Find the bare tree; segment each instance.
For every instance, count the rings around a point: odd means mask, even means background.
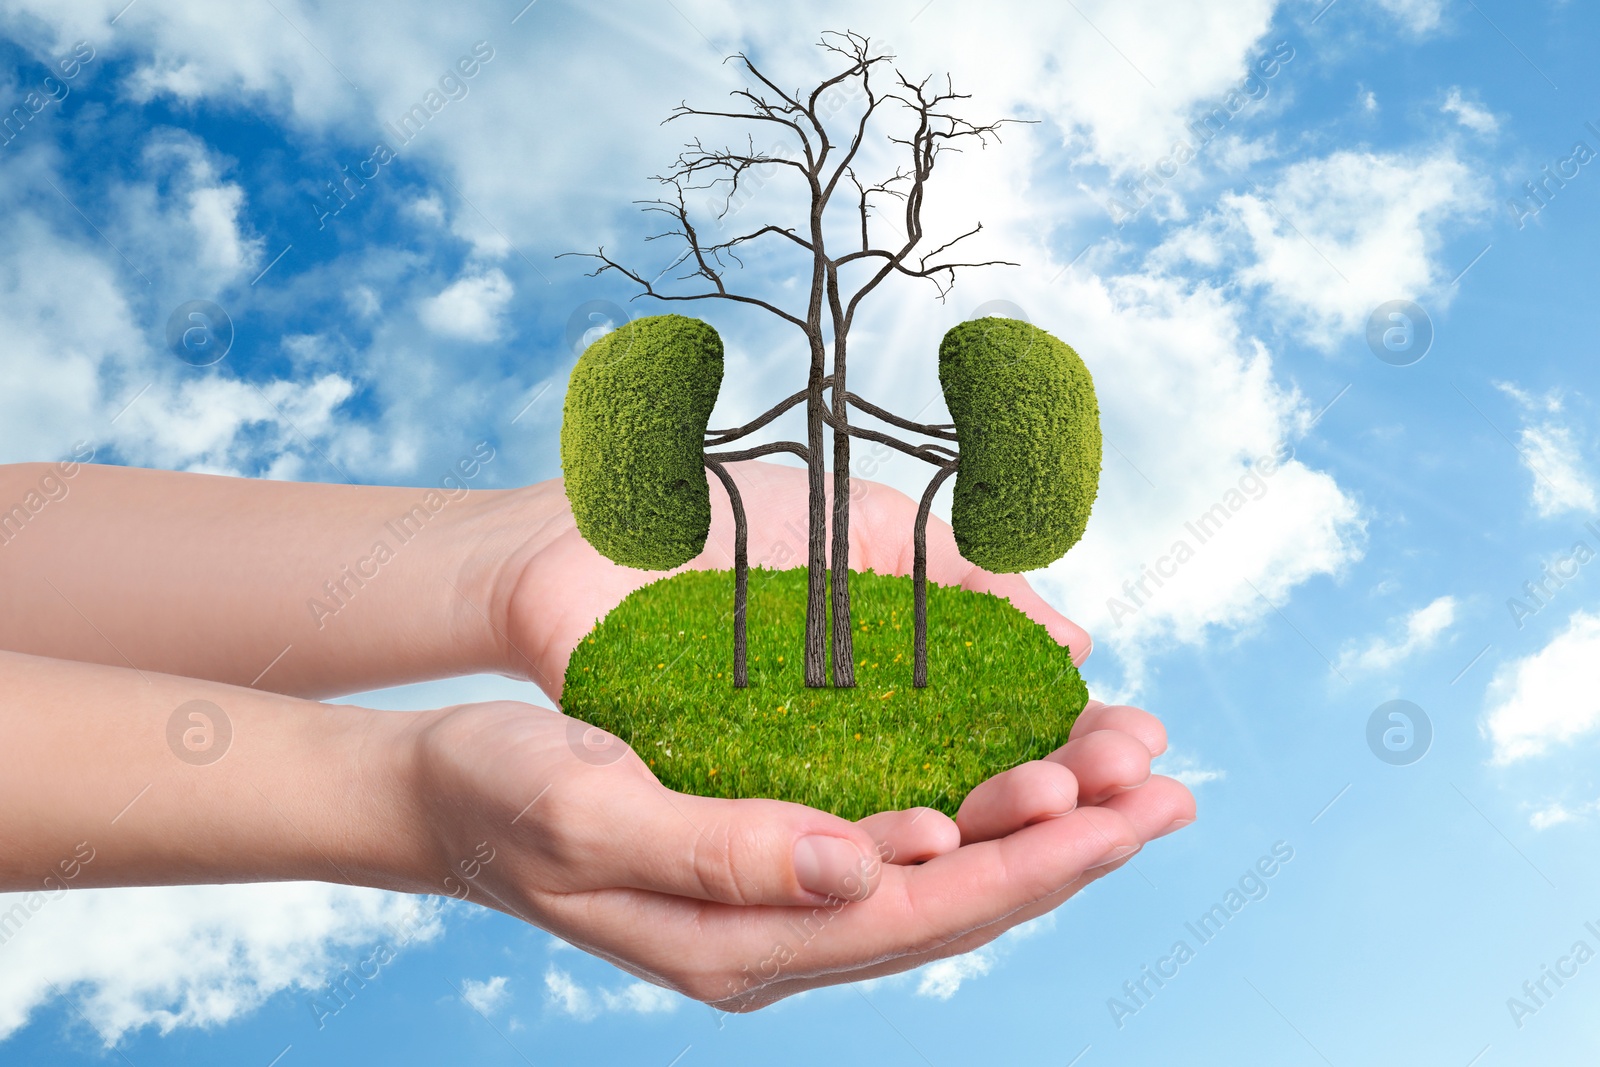
[[[969,139],[985,146],[1011,118],[978,125],[950,110],[970,96],[931,85],[931,77],[914,82],[892,66],[892,54],[873,55],[867,36],[827,31],[818,45],[841,60],[844,68],[807,92],[783,90],[743,53],[734,54],[752,80],[729,110],[703,110],[681,103],[663,123],[691,117],[730,120],[772,130],[778,136],[771,150],[757,150],[751,133],[744,148],[708,148],[698,137],[687,144],[667,173],[652,177],[668,189],[664,197],[638,203],[673,220],[670,228],[647,239],[678,238],[685,250],[668,270],[649,277],[614,260],[604,252],[574,253],[601,261],[590,277],[614,270],[641,288],[638,294],[664,301],[719,299],[754,305],[803,331],[810,356],[806,385],[742,427],[706,432],[706,464],[728,490],[736,516],[735,684],[744,682],[745,524],[738,491],[724,464],[782,452],[797,454],[808,466],[808,585],[804,665],[806,686],[826,686],[827,593],[832,599],[831,656],[833,686],[855,685],[848,560],[851,438],[877,442],[932,464],[937,470],[920,504],[916,532],[916,685],[926,685],[925,526],[934,491],[957,467],[954,426],[922,424],[893,414],[847,390],[848,336],[860,303],[893,274],[931,281],[943,302],[960,268],[1014,263],[1003,260],[967,262],[938,258],[982,230],[981,223],[934,248],[922,251],[925,191],[940,154]],[[781,174],[799,182],[810,200],[807,217],[791,225],[768,224],[725,240],[708,242],[692,220],[686,194],[704,189],[726,196],[717,220],[764,174]],[[809,299],[803,313],[727,287],[729,263],[743,267],[740,250],[758,240],[798,248],[811,265]],[[868,183],[857,171],[858,157],[879,115],[898,110],[910,131],[882,135],[910,158],[886,178]],[[800,404],[806,412],[806,441],[783,441],[725,452],[709,451],[739,441]],[[825,224],[835,203],[859,224],[859,246],[834,254],[827,245]],[[858,102],[846,136],[836,143],[827,123],[842,93]],[[852,407],[896,428],[933,439],[917,444],[849,421]],[[898,201],[904,214],[897,240],[881,241],[874,231],[885,229],[878,205]],[[705,283],[699,292],[661,291],[657,283],[680,263],[688,269],[672,280]],[[831,546],[828,537],[824,427],[832,432]]]

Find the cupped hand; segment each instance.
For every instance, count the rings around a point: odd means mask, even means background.
[[[1146,842],[1193,821],[1195,800],[1179,782],[1151,774],[1151,759],[1166,750],[1165,729],[1140,709],[1089,702],[1062,748],[976,786],[953,819],[929,808],[878,813],[854,823],[821,811],[777,800],[707,798],[669,791],[622,741],[561,714],[518,704],[469,705],[438,714],[423,742],[432,796],[451,798],[432,810],[441,864],[487,841],[498,859],[475,869],[471,898],[530,921],[640,977],[730,1010],[750,1010],[810,988],[893,973],[980,947],[1019,923],[1052,909],[1123,862]],[[508,559],[495,595],[515,670],[523,670],[556,700],[571,649],[628,593],[662,576],[613,565],[587,544],[564,508],[541,530],[537,545]],[[733,464],[749,520],[751,564],[779,569],[805,563],[806,472],[768,463]],[[929,576],[934,582],[1002,595],[1048,630],[1081,665],[1092,647],[1088,633],[1050,607],[1020,576],[987,573],[960,558],[949,525],[933,518],[928,526]],[[915,502],[892,488],[858,479],[852,506],[850,566],[886,574],[910,574]],[[713,485],[713,523],[706,550],[683,569],[731,568],[734,526],[725,494]]]
[[[507,669],[526,675],[558,702],[568,657],[594,624],[633,591],[662,577],[666,572],[641,571],[614,564],[599,554],[579,533],[569,509],[563,506],[527,546],[506,559],[492,598],[508,644]],[[748,557],[751,565],[779,569],[802,567],[806,563],[807,473],[802,469],[757,462],[741,462],[727,467],[739,486],[748,520]],[[928,575],[933,582],[1002,596],[1041,625],[1082,665],[1093,643],[1087,632],[1052,608],[1021,576],[996,574],[977,568],[959,555],[950,526],[934,516],[927,525]],[[913,561],[913,526],[918,502],[888,486],[855,478],[851,508],[849,565],[890,575],[910,575]],[[734,530],[731,508],[721,485],[711,484],[712,524],[705,550],[681,569],[732,569]]]
[[[668,791],[621,741],[553,711],[503,701],[448,709],[417,718],[416,765],[434,871],[466,878],[466,897],[517,916],[654,983],[733,1012],[752,1010],[807,989],[893,973],[980,947],[1019,923],[1048,911],[1123,862],[1145,843],[1194,819],[1194,799],[1178,781],[1150,774],[1150,759],[1165,749],[1165,730],[1139,709],[1091,703],[1056,753],[1000,774],[972,791],[954,820],[929,808],[880,813],[855,823],[805,806],[774,800],[708,798]]]

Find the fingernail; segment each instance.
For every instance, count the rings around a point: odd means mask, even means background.
[[[855,845],[848,840],[826,835],[809,835],[799,839],[794,846],[793,861],[797,881],[803,889],[818,895],[851,898],[861,895],[865,885],[866,861]]]
[[[1158,836],[1163,836],[1177,831],[1193,823],[1195,818],[1179,818],[1172,821],[1167,826]]]

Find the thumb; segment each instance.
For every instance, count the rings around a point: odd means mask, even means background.
[[[654,783],[645,784],[650,794],[625,807],[634,815],[606,836],[598,872],[607,884],[729,904],[795,906],[864,899],[877,888],[883,862],[871,833],[847,820],[813,808],[777,800],[709,798],[674,792]]]

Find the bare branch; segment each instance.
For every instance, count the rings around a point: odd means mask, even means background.
[[[938,109],[945,102],[968,99],[970,94],[956,94],[947,75],[947,91],[930,95],[925,91],[930,79],[915,83],[895,71],[904,92],[888,94],[916,113],[919,125],[910,139],[890,136],[889,141],[911,148],[912,166],[909,189],[904,193],[906,241],[897,252],[872,248],[864,238],[863,248],[833,262],[835,268],[851,261],[878,258],[883,263],[851,297],[844,312],[843,325],[847,329],[860,302],[888,276],[896,272],[933,281],[942,302],[954,286],[955,270],[960,267],[1015,264],[1000,260],[966,263],[929,264],[932,257],[981,230],[981,225],[922,255],[914,269],[906,262],[923,237],[921,215],[926,185],[941,150],[955,150],[947,142],[964,137],[976,137],[985,147],[991,135],[999,142],[999,129],[1004,123],[1024,120],[1004,119],[980,125]],[[860,200],[865,238],[865,192]],[[899,170],[891,182],[902,179]]]
[[[846,392],[847,402],[885,422],[904,429],[930,436],[953,441],[958,440],[952,424],[928,424],[918,423],[895,415],[880,407],[865,400],[853,392]]]
[[[906,454],[935,465],[945,464],[958,455],[955,451],[941,445],[927,443],[915,445],[877,431],[849,425],[841,421],[831,412],[824,408],[821,413],[825,423],[836,433],[884,444]]]
[[[769,224],[749,234],[739,236],[718,244],[707,247],[706,251],[713,252],[729,249],[735,245],[749,241],[768,233],[775,233],[786,237],[808,251],[815,251],[810,241],[804,239],[795,234],[792,227],[781,227]]]
[[[789,128],[805,139],[806,135],[802,127],[792,120],[781,117],[784,112],[773,108],[760,98],[741,89],[729,95],[741,95],[751,99],[757,113],[730,112],[700,109],[691,107],[685,102],[676,106],[671,114],[662,121],[662,125],[688,116],[711,117],[719,117],[750,121],[763,121],[772,122]]]
[[[741,438],[765,426],[787,411],[804,401],[809,394],[809,389],[802,389],[770,408],[754,420],[741,426],[723,430],[707,430],[705,445],[709,447],[725,445]]]
[[[958,455],[955,451],[939,445],[930,444],[912,445],[886,434],[854,426],[840,427],[834,423],[835,432],[846,432],[849,436],[884,444],[901,452],[937,466],[947,463]]]
[[[729,463],[750,460],[781,452],[791,452],[809,463],[809,451],[806,446],[796,442],[783,441],[771,443],[733,452],[721,453],[704,452],[705,459],[722,463]]]
[[[844,157],[822,189],[822,200],[824,204],[829,201],[841,177],[850,171],[851,164],[863,143],[868,122],[882,101],[872,92],[871,79],[871,65],[886,58],[865,59],[867,38],[859,38],[856,66],[836,78],[824,83],[813,92],[810,102],[811,111],[815,112],[815,103],[820,94],[833,83],[858,73],[862,80],[862,90],[867,100],[867,105],[863,110]],[[844,54],[842,50],[830,45],[829,47]],[[857,35],[851,34],[852,41]]]
[[[758,306],[804,330],[807,324],[803,320],[764,300],[727,291],[722,285],[720,277],[712,273],[718,287],[718,291],[692,294],[669,294],[658,292],[652,283],[626,267],[605,256],[602,247],[595,253],[582,253],[574,252],[562,253],[555,258],[570,256],[599,259],[603,264],[593,271],[586,273],[587,277],[596,277],[608,270],[615,270],[642,288],[643,292],[632,297],[648,296],[665,301],[682,301],[719,298]]]

